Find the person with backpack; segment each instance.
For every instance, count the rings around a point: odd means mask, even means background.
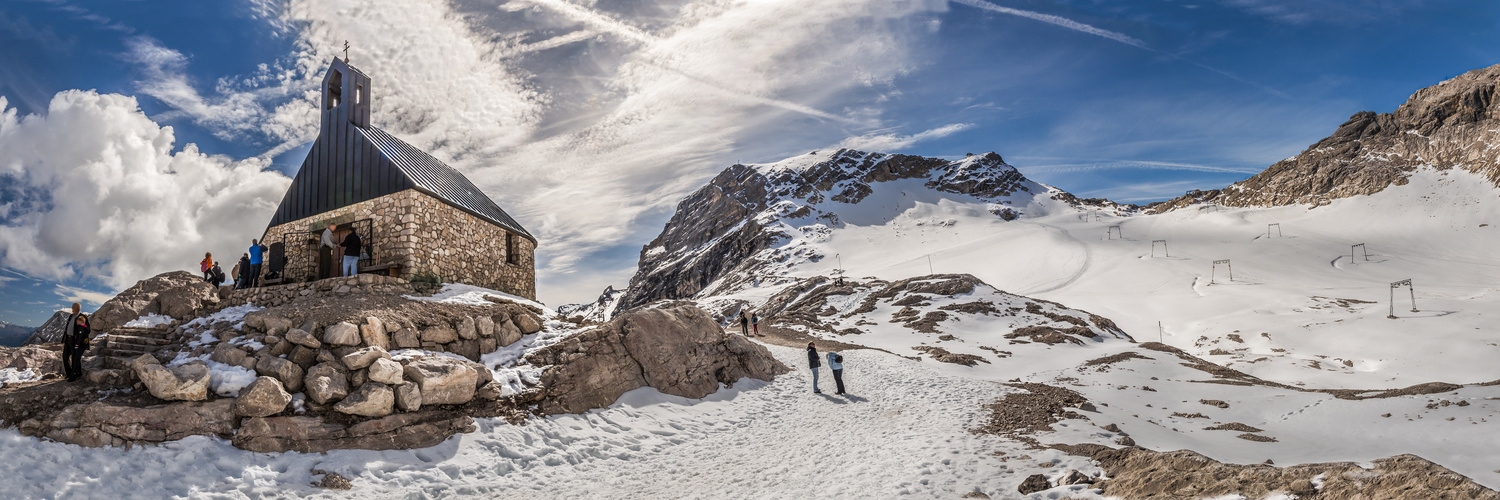
[[[809,342],[807,349],[808,358],[813,377],[813,392],[816,394],[822,394],[818,387],[819,374],[821,365],[817,351],[814,342]]]
[[[250,271],[247,282],[247,287],[257,287],[261,271],[265,247],[259,244],[258,240],[252,238],[252,244],[248,251],[250,267]]]
[[[759,336],[758,327],[758,317],[756,313],[752,312],[750,316],[750,322],[753,328],[754,336]]]
[[[213,276],[211,271],[214,265],[211,253],[206,253],[204,259],[200,263],[200,271],[203,275],[205,281],[212,282]]]
[[[216,288],[222,285],[226,281],[226,277],[218,263],[214,263],[210,271],[211,276],[210,283]]]
[[[747,336],[749,335],[748,326],[749,321],[744,312],[742,310],[739,314],[739,321],[741,326],[742,334]]]
[[[833,375],[837,389],[835,394],[841,395],[845,394],[844,384],[842,380],[842,364],[843,358],[841,354],[829,351],[826,355],[828,361],[828,365]]]
[[[236,282],[234,286],[238,289],[248,288],[248,286],[250,265],[248,252],[241,258],[235,269]]]
[[[91,330],[88,316],[81,313],[81,304],[76,302],[72,304],[72,314],[69,319],[62,340],[63,346],[62,361],[67,382],[73,382],[83,377],[82,355],[88,348],[89,337]]]
[[[358,261],[360,257],[362,247],[362,243],[357,231],[350,231],[341,244],[343,248],[343,263],[342,268],[343,276],[354,276],[358,274],[357,267]]]

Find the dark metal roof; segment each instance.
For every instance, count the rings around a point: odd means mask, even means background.
[[[460,172],[428,154],[376,127],[356,129],[375,145],[382,154],[404,173],[417,189],[476,216],[534,240],[531,235]]]

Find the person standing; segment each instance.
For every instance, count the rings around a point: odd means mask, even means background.
[[[252,238],[252,244],[249,249],[248,253],[250,266],[250,275],[247,281],[247,287],[257,287],[262,268],[264,247],[259,244],[258,240]]]
[[[739,320],[741,327],[742,335],[749,336],[748,325],[749,320],[742,310],[739,314]]]
[[[235,287],[238,289],[248,288],[250,264],[249,259],[249,254],[245,252],[237,265],[235,270],[236,280]]]
[[[226,278],[219,264],[215,262],[210,270],[211,277],[209,282],[216,288],[223,284]]]
[[[360,251],[363,246],[357,231],[350,231],[342,242],[343,252],[343,264],[342,268],[343,276],[355,276],[357,273],[357,266],[360,255]]]
[[[76,381],[83,376],[82,361],[82,354],[88,347],[88,339],[91,332],[88,317],[81,312],[81,304],[74,302],[72,306],[72,313],[67,324],[62,341],[63,345],[63,363],[66,380],[70,382]]]
[[[328,248],[330,258],[335,258],[342,253],[339,248],[339,244],[335,237],[336,225],[330,222],[321,236],[320,246]],[[336,270],[335,273],[340,272]]]
[[[755,336],[759,336],[758,327],[758,317],[756,313],[752,312],[750,316],[750,322]]]
[[[214,264],[211,253],[206,253],[204,258],[200,263],[200,272],[203,272],[204,280],[211,282],[213,278],[211,270],[213,268]]]
[[[813,392],[816,394],[822,394],[818,387],[819,374],[821,365],[818,354],[816,350],[814,342],[809,342],[807,349],[808,358],[813,377]]]
[[[834,352],[828,352],[826,355],[829,367],[836,383],[836,394],[841,395],[845,394],[844,384],[842,380],[842,355]]]

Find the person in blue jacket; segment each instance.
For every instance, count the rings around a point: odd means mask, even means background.
[[[257,287],[262,268],[264,247],[259,244],[258,240],[252,239],[252,244],[249,249],[249,254],[250,272],[247,287]]]
[[[809,342],[807,349],[808,358],[813,377],[813,392],[816,394],[821,394],[821,392],[818,388],[819,373],[821,364],[815,346],[815,342]]]
[[[837,390],[835,394],[841,395],[845,394],[844,384],[842,380],[842,355],[834,352],[828,352],[826,355],[829,367],[833,375],[836,385]]]

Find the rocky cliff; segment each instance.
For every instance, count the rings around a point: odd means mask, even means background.
[[[643,248],[638,271],[613,308],[619,312],[661,300],[684,299],[699,295],[721,278],[750,279],[748,269],[766,270],[766,262],[783,262],[793,257],[815,261],[823,257],[805,248],[777,247],[800,237],[828,232],[848,225],[849,214],[867,214],[871,208],[859,205],[881,188],[935,192],[941,196],[986,204],[992,216],[1006,221],[1068,207],[1092,206],[1126,213],[1136,207],[1099,200],[1084,200],[1059,189],[1031,181],[993,152],[954,160],[841,149],[833,151],[814,152],[770,164],[732,165],[683,201],[658,237]],[[598,310],[615,298],[601,297]]]
[[[65,330],[68,318],[71,316],[71,309],[64,309],[54,312],[52,317],[41,326],[31,332],[31,333],[21,345],[29,345],[56,342],[60,342]]]
[[[1222,189],[1190,192],[1184,196],[1147,206],[1149,212],[1162,212],[1209,200],[1226,206],[1274,206],[1294,204],[1325,204],[1335,199],[1376,193],[1391,185],[1405,185],[1410,174],[1422,165],[1443,169],[1458,168],[1477,173],[1500,185],[1500,103],[1497,87],[1500,82],[1500,65],[1472,71],[1416,92],[1392,113],[1358,112],[1331,134],[1299,154],[1274,164],[1261,173]]]

